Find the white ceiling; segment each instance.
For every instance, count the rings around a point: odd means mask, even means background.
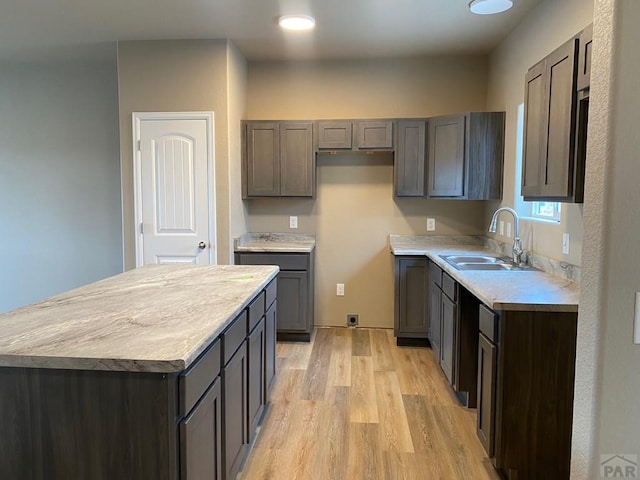
[[[467,0],[0,0],[0,59],[27,59],[54,56],[120,40],[210,38],[214,39],[231,38],[249,60],[264,60],[387,57],[438,54],[489,53],[540,0],[514,0],[514,8],[504,13],[491,16],[478,16],[470,13]],[[312,33],[283,33],[277,26],[277,16],[290,13],[313,14],[318,24]]]

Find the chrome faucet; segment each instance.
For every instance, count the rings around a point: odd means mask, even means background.
[[[519,233],[519,217],[516,211],[509,207],[501,207],[494,212],[489,229],[489,233],[496,233],[497,227],[497,220],[500,212],[504,211],[508,212],[512,214],[514,218],[514,236],[513,253],[512,258],[514,263],[518,265],[523,265],[522,257],[523,251],[521,244]]]

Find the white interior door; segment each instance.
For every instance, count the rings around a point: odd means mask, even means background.
[[[137,222],[136,260],[137,266],[154,263],[161,264],[187,263],[194,264],[215,264],[215,216],[213,166],[213,113],[133,113],[134,130],[136,224]]]

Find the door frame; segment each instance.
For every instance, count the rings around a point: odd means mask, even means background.
[[[206,143],[207,153],[207,185],[209,204],[209,227],[207,243],[209,244],[209,263],[213,265],[217,264],[216,222],[215,173],[214,122],[214,112],[132,112],[132,134],[133,164],[134,210],[135,252],[136,268],[143,265],[143,233],[140,226],[142,222],[142,184],[141,153],[139,146],[141,138],[141,122],[147,120],[169,121],[174,120],[205,120],[207,137]]]

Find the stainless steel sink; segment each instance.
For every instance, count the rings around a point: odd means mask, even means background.
[[[442,257],[450,263],[488,263],[492,264],[497,263],[503,263],[508,260],[504,258],[500,257],[485,255],[448,255]]]
[[[493,271],[506,270],[522,270],[522,268],[512,264],[504,263],[481,263],[461,262],[454,265],[457,269],[462,270],[489,270]]]
[[[459,270],[490,271],[513,271],[536,270],[532,267],[516,265],[507,257],[501,257],[489,255],[441,255],[442,258],[454,267]]]

